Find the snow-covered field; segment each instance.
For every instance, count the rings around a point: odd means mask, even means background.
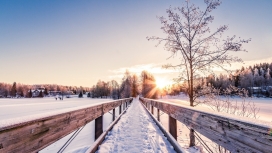
[[[71,108],[88,105],[92,104],[96,104],[107,101],[110,101],[110,99],[101,99],[81,98],[64,98],[64,100],[57,100],[56,101],[54,97],[49,97],[45,98],[32,98],[12,99],[8,99],[6,98],[0,99],[0,120],[7,119],[15,118],[16,117],[20,117],[44,113],[52,111],[56,111],[64,109]]]
[[[255,103],[257,108],[260,108],[260,110],[258,114],[258,120],[269,121],[267,122],[272,122],[272,98],[248,98],[247,101],[253,102]],[[169,102],[183,106],[189,106],[189,102],[188,96],[184,95],[185,94],[181,94],[177,96],[166,96],[159,100]],[[203,105],[199,105],[195,107],[197,108],[204,111],[209,111],[209,112],[213,111],[210,107]],[[242,100],[237,97],[229,99],[232,101],[237,101],[239,104]]]
[[[47,115],[51,113],[56,113],[61,112],[72,109],[88,106],[94,105],[109,101],[112,101],[112,99],[103,99],[81,98],[74,97],[72,98],[64,98],[64,100],[57,100],[53,97],[48,97],[44,98],[31,98],[13,99],[9,99],[5,98],[0,100],[0,124],[6,124],[6,121],[11,122],[9,121],[20,120],[32,119],[38,117],[42,115]],[[64,152],[83,152],[91,146],[94,141],[94,120],[84,127],[78,135],[65,150]],[[39,152],[46,153],[52,153],[57,152],[70,137],[74,133],[72,133],[67,136],[54,143],[41,151]],[[106,129],[111,122],[112,116],[109,112],[104,115],[103,125],[103,129]],[[118,108],[116,108],[116,112],[120,112]],[[118,116],[118,113],[115,114]]]

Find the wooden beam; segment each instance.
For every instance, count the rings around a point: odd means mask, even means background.
[[[123,101],[123,111],[126,109],[125,104]]]
[[[122,105],[120,105],[119,108],[119,116],[122,112]]]
[[[103,132],[103,116],[101,116],[97,118],[95,120],[95,141]]]
[[[131,99],[123,99],[121,100],[117,100],[89,107],[68,112],[54,115],[29,121],[21,122],[23,123],[8,125],[10,126],[0,127],[0,152],[6,153],[7,152],[36,152],[55,142],[60,139],[69,134],[80,127],[81,127],[93,120],[101,116],[111,110],[121,105],[123,101],[128,101]]]
[[[169,115],[169,123],[168,121],[169,125],[168,123],[169,130],[169,132],[173,137],[173,138],[177,140],[177,126],[176,119],[175,119]]]
[[[113,112],[112,115],[112,121],[116,120],[115,119],[115,108],[111,111]]]
[[[157,120],[160,121],[160,111],[157,107]]]
[[[268,131],[272,129],[272,124],[267,122],[267,126],[263,126],[258,124],[250,123],[247,121],[242,121],[242,119],[236,120],[235,119],[217,115],[199,111],[192,108],[184,107],[173,104],[168,103],[155,100],[147,99],[141,98],[145,103],[149,103],[187,126],[195,130],[194,131],[199,133],[210,139],[214,142],[227,149],[232,152],[254,152],[258,153],[265,152],[271,152],[272,148],[272,135],[270,135]]]

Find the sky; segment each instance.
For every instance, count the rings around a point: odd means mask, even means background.
[[[14,81],[26,84],[53,84],[84,86],[93,86],[99,79],[106,81],[113,79],[120,81],[125,70],[128,69],[133,73],[139,74],[143,69],[147,69],[156,76],[170,80],[178,75],[177,71],[160,69],[163,64],[177,62],[179,58],[173,58],[167,59],[171,54],[164,49],[163,45],[155,47],[156,43],[151,41],[147,41],[146,36],[165,36],[160,29],[161,25],[157,17],[166,15],[166,11],[170,6],[174,7],[183,5],[184,0],[152,1],[141,0],[133,1],[129,0],[107,1],[75,0],[71,1],[51,0],[42,1],[36,0],[27,0],[23,1],[19,0],[0,0],[0,82],[13,83]],[[242,58],[246,63],[252,63],[261,61],[266,62],[272,62],[272,0],[266,0],[259,1],[253,0],[223,0],[221,6],[212,12],[215,19],[211,26],[212,29],[225,24],[229,26],[229,30],[225,34],[229,36],[236,35],[246,39],[251,38],[252,42],[243,46],[248,52],[238,53],[234,55]],[[205,6],[203,0],[193,0],[192,2],[201,7]],[[231,68],[241,68],[235,65]]]

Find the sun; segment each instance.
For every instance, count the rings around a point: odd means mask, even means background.
[[[156,78],[156,86],[161,89],[165,87],[170,84],[168,80],[161,78]]]

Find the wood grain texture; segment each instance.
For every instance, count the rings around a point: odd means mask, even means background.
[[[6,127],[2,127],[0,130],[0,153],[34,152],[36,152],[55,142],[60,139],[69,134],[80,127],[101,116],[111,110],[121,105],[125,102],[128,102],[132,100],[132,98],[126,98],[128,99],[116,100],[110,102],[97,105],[82,109],[72,111],[60,114],[34,120],[18,124],[11,125]]]
[[[192,128],[197,132],[201,134],[227,149],[233,152],[251,152],[262,153],[260,152],[268,153],[272,153],[272,136],[268,133],[272,128],[259,125],[236,120],[225,117],[219,116],[212,114],[191,109],[158,101],[149,99],[140,98],[144,105],[150,104],[155,107],[166,113],[177,120],[188,126]]]
[[[169,133],[172,135],[175,140],[177,140],[177,126],[176,119],[172,117],[169,115],[169,119],[168,122],[169,120],[168,125]]]
[[[103,132],[103,116],[101,116],[95,119],[95,139],[96,141]]]

